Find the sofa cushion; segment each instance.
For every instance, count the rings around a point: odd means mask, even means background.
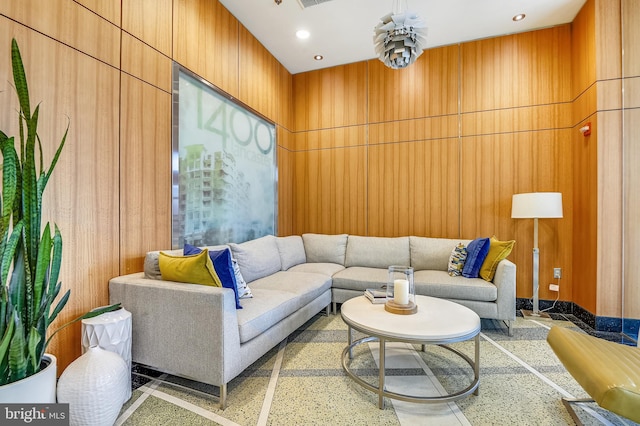
[[[304,272],[317,273],[325,275],[331,277],[337,272],[346,268],[342,265],[331,263],[305,263],[294,266],[287,271]]]
[[[450,276],[458,276],[462,275],[462,271],[467,257],[467,250],[464,244],[460,243],[452,250],[450,257],[448,267],[448,272]]]
[[[376,268],[387,268],[391,265],[400,265],[409,266],[410,261],[409,244],[409,237],[404,237],[392,238],[355,236],[349,235],[347,241],[345,264],[346,267],[358,266]]]
[[[470,278],[477,278],[481,267],[488,253],[490,245],[490,241],[489,238],[476,238],[467,245],[467,258],[462,273],[463,277]]]
[[[171,255],[163,252],[159,253],[159,266],[163,280],[169,281],[198,284],[221,287],[221,282],[215,270],[207,249],[206,249],[197,254],[182,256]]]
[[[487,281],[492,281],[494,277],[499,262],[507,257],[511,252],[515,243],[515,240],[505,241],[500,241],[493,235],[490,240],[490,245],[488,253],[481,267],[479,274],[480,277]]]
[[[151,279],[162,280],[162,278],[159,267],[159,255],[160,251],[151,251],[146,254],[144,262],[144,270],[145,278]],[[172,256],[183,256],[183,249],[173,249],[171,250],[161,250],[165,253]],[[229,247],[226,245],[217,245],[215,246],[207,246],[206,249],[216,251]]]
[[[145,278],[151,279],[162,280],[162,276],[160,270],[159,263],[159,259],[160,251],[151,251],[146,254],[144,264],[144,270]],[[180,249],[178,250],[166,250],[162,252],[171,256],[181,256],[184,250]]]
[[[333,275],[333,288],[341,288],[364,292],[368,288],[377,289],[386,284],[388,279],[388,268],[353,267],[349,267]]]
[[[416,294],[449,299],[455,299],[477,301],[493,302],[497,300],[497,287],[492,283],[479,278],[465,278],[461,276],[450,277],[446,271],[422,270],[414,272],[414,282]]]
[[[470,241],[468,240],[437,238],[409,236],[411,265],[415,271],[420,270],[432,270],[447,271],[449,259],[452,251],[461,241],[465,245]]]
[[[244,278],[241,273],[239,266],[236,260],[232,258],[233,269],[237,285],[239,298],[249,298],[253,297],[250,289]]]
[[[303,242],[301,236],[289,236],[285,237],[277,237],[276,241],[281,261],[281,270],[287,270],[293,266],[307,262],[306,261],[306,256]]]
[[[268,235],[257,239],[238,244],[230,242],[229,247],[231,248],[233,256],[238,263],[242,275],[247,283],[251,283],[253,281],[270,275],[281,270],[281,262],[275,236]]]
[[[345,257],[347,241],[347,234],[332,235],[318,234],[308,234],[302,234],[307,262],[312,263],[333,263],[343,265],[345,264]]]
[[[208,252],[213,264],[215,270],[220,280],[222,287],[233,289],[235,296],[236,309],[243,309],[239,302],[239,293],[234,271],[230,249],[226,248],[223,250],[215,251],[209,250]],[[198,254],[203,250],[190,244],[185,244],[183,251],[185,255]]]
[[[285,318],[299,310],[331,288],[331,278],[320,274],[285,271],[281,271],[271,275],[252,282],[252,290],[254,297],[243,301],[243,309],[237,312],[240,342],[244,343],[256,337]]]

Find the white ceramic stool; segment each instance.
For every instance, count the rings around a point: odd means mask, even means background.
[[[129,372],[129,389],[127,400],[131,397],[131,369],[132,317],[131,313],[122,307],[121,309],[114,311],[105,313],[95,317],[82,320],[82,351],[83,355],[91,346],[98,346],[108,351],[114,352],[121,356],[127,365]]]

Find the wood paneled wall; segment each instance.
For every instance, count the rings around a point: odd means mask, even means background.
[[[64,241],[62,288],[72,290],[70,301],[57,322],[61,324],[91,309],[108,303],[108,280],[115,276],[142,270],[146,251],[171,247],[171,66],[174,59],[275,122],[278,129],[280,232],[292,233],[293,201],[290,173],[293,169],[291,102],[292,82],[290,74],[215,0],[26,0],[0,3],[0,53],[6,60],[0,61],[0,95],[5,106],[0,111],[0,127],[9,134],[17,131],[17,101],[11,87],[10,50],[11,38],[16,38],[22,51],[31,91],[32,103],[42,102],[40,131],[46,158],[51,158],[55,145],[69,121],[70,128],[66,146],[46,193],[45,216],[59,225]],[[59,358],[58,374],[80,354],[80,324],[60,332],[48,349]]]
[[[495,235],[501,239],[517,239],[516,247],[510,258],[518,264],[518,297],[531,297],[532,222],[510,219],[512,194],[517,192],[562,191],[567,207],[572,201],[572,168],[571,25],[556,28],[427,50],[412,66],[402,70],[392,70],[375,60],[301,74],[293,75],[295,122],[294,219],[294,233],[312,232],[343,233],[384,236],[415,235],[454,238],[470,238]],[[571,300],[572,218],[568,213],[564,219],[543,221],[541,228],[541,298],[551,299],[555,294],[549,293],[544,283],[552,282],[552,267],[564,268],[561,299]]]

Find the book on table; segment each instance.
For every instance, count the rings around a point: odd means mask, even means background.
[[[381,303],[385,303],[386,301],[386,290],[372,289],[366,289],[364,293],[365,297],[367,297],[372,303],[376,304]]]

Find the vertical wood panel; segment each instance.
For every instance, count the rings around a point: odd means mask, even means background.
[[[559,27],[461,44],[462,65],[461,104],[462,112],[467,112],[564,102],[571,100],[571,76],[570,72],[571,44],[571,34],[569,24]]]
[[[120,266],[122,275],[143,270],[144,255],[150,250],[169,249],[171,245],[171,95],[123,73],[122,78],[121,107],[120,202]]]
[[[122,71],[128,73],[169,93],[171,92],[172,62],[170,58],[162,54],[125,32],[122,32]]]
[[[624,41],[623,76],[626,77],[640,76],[640,56],[639,52],[640,46],[640,3],[636,0],[622,0],[623,15],[622,20],[622,37]]]
[[[624,154],[623,159],[624,175],[624,221],[623,225],[624,251],[624,278],[623,312],[625,318],[640,319],[640,265],[635,254],[640,252],[640,202],[640,193],[638,189],[640,185],[640,170],[637,166],[637,161],[640,157],[640,145],[639,141],[640,129],[640,109],[624,110]]]
[[[119,27],[121,20],[121,0],[73,0],[76,2],[93,11],[104,18],[108,20],[115,25]]]
[[[534,131],[541,129],[552,129],[567,128],[573,125],[572,109],[573,104],[569,102],[555,104],[475,112],[462,114],[462,136],[475,135],[485,135],[499,133]]]
[[[598,138],[596,130],[598,126],[596,112],[597,107],[596,72],[597,67],[596,36],[596,0],[588,0],[572,22],[572,46],[571,55],[572,85],[574,129],[570,136],[573,146],[572,156],[574,166],[572,190],[573,197],[572,212],[574,234],[572,238],[574,255],[572,264],[573,270],[573,290],[571,300],[584,309],[595,315],[596,311],[598,263],[597,262],[597,247],[598,243],[597,226],[598,201],[597,196],[597,175],[598,165],[597,152]],[[592,128],[591,136],[585,138],[577,129],[586,121],[590,121]]]
[[[368,212],[369,234],[377,236],[398,236],[415,235],[454,238],[459,237],[459,222],[460,218],[458,161],[459,157],[459,143],[457,139],[446,139],[405,143],[384,144],[371,146],[369,150],[368,192],[369,205]]]
[[[597,227],[598,231],[597,258],[598,272],[597,316],[621,317],[622,287],[622,200],[622,157],[621,110],[614,111],[598,112],[598,145],[597,149],[598,163],[598,220]]]
[[[283,69],[287,76],[288,72],[242,25],[239,39],[240,47],[239,81],[240,79],[239,99],[246,103],[271,120],[278,122],[288,122],[289,106],[291,102],[290,95],[291,77],[283,79]]]
[[[587,1],[574,20],[571,25],[572,44],[571,49],[572,67],[571,65],[572,87],[572,99],[576,98],[595,82],[596,78],[596,63],[595,4],[596,0],[587,0]]]
[[[330,149],[296,152],[294,156],[294,174],[293,178],[294,198],[294,217],[293,230],[295,234],[310,232],[333,234],[344,233],[359,235],[366,235],[366,149],[362,147]]]
[[[46,164],[51,160],[68,123],[69,132],[65,147],[46,190],[43,205],[43,221],[54,221],[60,229],[64,243],[61,275],[62,293],[71,288],[70,300],[54,324],[52,329],[87,311],[108,302],[107,280],[118,274],[118,191],[113,189],[118,186],[118,112],[119,72],[107,65],[38,33],[0,17],[0,54],[7,60],[0,61],[0,96],[5,106],[0,114],[0,127],[9,134],[17,134],[17,99],[11,86],[10,55],[11,38],[15,36],[20,47],[28,79],[32,106],[41,103],[39,128]],[[56,336],[48,350],[58,357],[60,372],[80,353],[80,324],[67,328]]]
[[[23,0],[19,1],[0,1],[0,14],[7,16],[33,29],[102,61],[117,67],[120,61],[120,30],[110,22],[83,6],[70,0]]]
[[[294,134],[294,146],[296,150],[308,150],[317,149],[338,148],[352,146],[359,146],[364,144],[366,140],[367,130],[367,126],[352,126],[348,127],[331,128],[322,130],[314,130],[302,132],[298,132]]]
[[[293,202],[295,195],[293,189],[294,159],[294,155],[289,148],[292,144],[292,136],[290,132],[279,125],[277,129],[278,147],[277,153],[278,171],[278,236],[285,236],[293,234]]]
[[[399,70],[390,69],[378,60],[368,60],[370,88],[369,94],[370,122],[390,121],[453,114],[457,113],[458,61],[459,50],[458,46],[449,46],[426,50],[412,66]]]
[[[621,77],[621,29],[620,24],[621,20],[620,9],[621,0],[597,0],[595,8],[596,18],[595,22],[596,44],[596,79],[602,80]]]
[[[598,165],[597,150],[598,142],[598,118],[595,114],[590,119],[592,127],[591,137],[583,137],[577,130],[572,134],[573,148],[572,156],[574,163],[573,196],[573,220],[574,224],[573,243],[574,251],[580,254],[573,257],[574,280],[575,285],[572,300],[581,307],[596,315],[596,310],[598,265],[597,260],[597,251],[598,237],[597,233],[598,219],[597,175]],[[590,107],[595,111],[595,103]]]
[[[237,97],[239,76],[238,63],[238,34],[239,22],[216,0],[174,0],[173,43],[173,54],[174,60],[204,78],[211,83],[233,96]]]
[[[378,123],[372,123],[368,126],[369,132],[369,143],[372,144],[394,142],[404,142],[434,139],[453,138],[458,138],[458,130],[459,118],[457,114],[453,115],[443,116]]]
[[[122,0],[122,29],[147,44],[166,55],[171,57],[172,45],[172,32],[173,0]]]
[[[293,107],[295,112],[294,123],[295,130],[314,130],[335,127],[364,124],[367,119],[366,62],[351,64],[293,75]]]

